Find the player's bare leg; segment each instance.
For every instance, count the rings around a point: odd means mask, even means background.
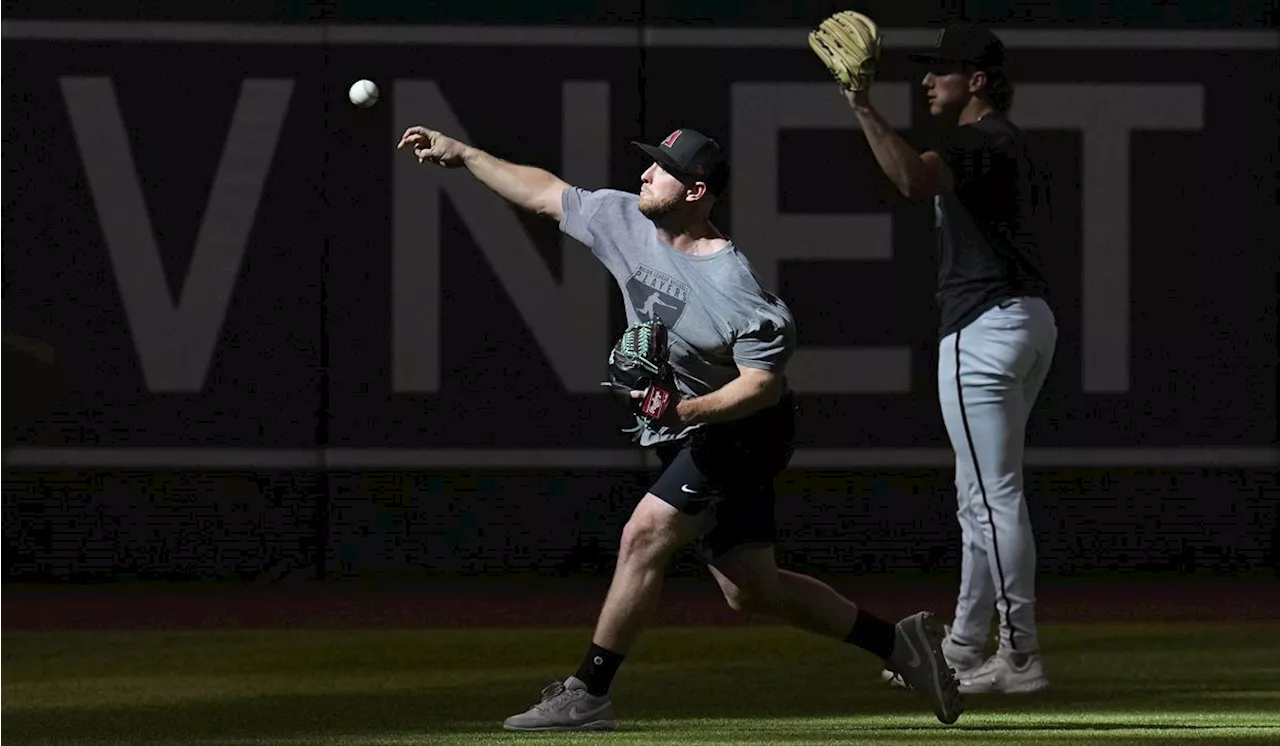
[[[659,603],[665,570],[675,552],[696,538],[703,524],[703,517],[688,516],[652,494],[646,494],[637,506],[623,531],[618,560],[610,587],[599,616],[591,644],[577,672],[563,682],[554,682],[543,690],[541,701],[525,712],[506,719],[504,728],[511,730],[565,731],[576,730],[612,730],[615,726],[613,707],[607,691],[623,659],[652,617]]]
[[[778,570],[782,597],[782,611],[786,620],[792,625],[818,634],[843,640],[847,636],[859,617],[859,608],[854,602],[844,597],[829,585],[813,577],[784,570]]]
[[[593,634],[593,643],[624,656],[629,651],[655,612],[659,601],[666,568],[675,552],[696,538],[703,524],[703,518],[684,514],[652,494],[646,494],[634,511],[623,531],[615,572]]]
[[[958,684],[942,653],[943,627],[931,614],[923,612],[907,617],[895,625],[858,608],[856,604],[816,578],[778,569],[772,545],[738,547],[712,560],[711,569],[732,609],[780,618],[799,628],[854,644],[882,658],[890,669],[902,675],[909,686],[927,700],[940,721],[950,724],[956,721],[963,710],[958,693]]]

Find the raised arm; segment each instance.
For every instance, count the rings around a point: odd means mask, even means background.
[[[885,173],[904,196],[914,200],[929,198],[952,190],[954,186],[954,177],[950,169],[938,154],[932,151],[919,154],[904,140],[871,104],[865,90],[857,93],[846,90],[845,94],[877,161]]]
[[[523,209],[559,221],[562,216],[562,194],[570,185],[548,171],[539,168],[512,163],[425,127],[413,126],[406,130],[397,146],[398,150],[410,145],[419,162],[429,161],[446,168],[466,167],[479,181],[503,198]]]

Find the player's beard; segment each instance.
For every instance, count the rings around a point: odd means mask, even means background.
[[[641,195],[638,205],[639,211],[651,220],[667,217],[677,212],[684,201],[683,193],[677,193],[664,200],[660,200],[650,195]]]

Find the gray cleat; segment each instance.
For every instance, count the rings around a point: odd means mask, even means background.
[[[958,645],[950,637],[950,625],[944,625],[944,638],[942,649],[947,665],[951,668],[960,684],[961,692],[968,693],[965,684],[966,679],[974,675],[987,661],[980,648]],[[886,669],[882,671],[881,678],[893,688],[909,689],[902,675]]]
[[[612,731],[615,727],[613,706],[608,696],[593,696],[587,691],[586,684],[572,675],[563,682],[552,683],[543,689],[540,702],[523,713],[506,718],[503,725],[505,730],[518,731]]]
[[[896,626],[896,639],[893,653],[886,661],[886,669],[901,675],[908,688],[924,696],[930,703],[937,718],[945,724],[954,724],[963,711],[958,682],[942,651],[942,643],[946,633],[944,625],[928,612],[919,612],[898,622]]]

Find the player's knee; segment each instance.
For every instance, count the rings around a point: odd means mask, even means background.
[[[639,562],[645,564],[664,562],[674,551],[674,532],[661,521],[646,517],[634,516],[626,524],[622,533],[619,551],[619,562]]]

